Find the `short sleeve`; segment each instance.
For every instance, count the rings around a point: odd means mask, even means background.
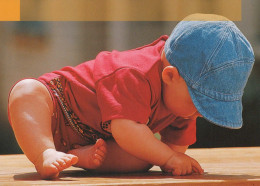
[[[161,131],[160,132],[162,139],[163,140],[167,141],[173,144],[182,146],[191,145],[195,143],[196,141],[196,120],[185,119],[178,117],[172,124],[165,128]]]
[[[135,121],[139,123],[146,123],[148,119],[151,112],[150,104],[151,96],[151,92],[149,84],[144,75],[137,71],[132,69],[127,68],[123,68],[118,70],[112,74],[98,81],[96,85],[96,91],[98,103],[101,112],[102,118],[102,122],[104,122],[115,119],[127,119]]]

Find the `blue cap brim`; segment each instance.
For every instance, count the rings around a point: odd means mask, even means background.
[[[242,117],[242,102],[241,100],[231,101],[221,101],[207,96],[188,86],[188,89],[193,102],[199,113],[207,120],[219,126],[233,129],[237,129],[241,128],[243,124]]]

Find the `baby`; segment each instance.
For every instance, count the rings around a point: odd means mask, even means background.
[[[253,66],[254,56],[252,48],[250,44],[234,23],[223,17],[215,15],[195,14],[186,18],[177,25],[170,36],[163,36],[148,45],[131,50],[123,51],[101,52],[95,59],[81,64],[75,67],[66,66],[60,70],[45,74],[36,79],[24,79],[15,84],[10,93],[8,106],[9,119],[18,142],[21,148],[43,179],[52,179],[57,177],[61,171],[71,166],[75,166],[98,172],[128,172],[147,171],[154,165],[160,166],[163,171],[178,175],[188,175],[194,173],[203,174],[203,170],[198,162],[185,154],[186,149],[196,141],[196,117],[202,117],[215,124],[230,128],[240,128],[242,124],[242,106],[241,102],[243,91]],[[161,135],[161,141],[153,136],[158,131]]]

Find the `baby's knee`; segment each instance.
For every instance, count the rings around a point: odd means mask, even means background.
[[[15,84],[10,93],[9,99],[9,103],[12,103],[21,99],[28,96],[32,96],[33,95],[35,90],[33,89],[35,89],[33,85],[33,81],[36,81],[32,79],[25,79],[23,80],[22,80]]]
[[[24,79],[15,84],[11,91],[10,90],[9,101],[9,107],[13,105],[13,104],[17,104],[21,102],[33,100],[33,98],[43,95],[45,95],[41,93],[44,93],[43,89],[45,88],[43,84],[42,86],[42,83],[34,79]]]

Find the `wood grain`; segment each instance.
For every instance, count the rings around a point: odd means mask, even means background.
[[[147,173],[123,174],[91,174],[90,172],[75,168],[70,168],[62,172],[59,179],[53,180],[41,180],[39,176],[35,171],[33,166],[24,155],[0,155],[0,185],[174,185],[211,185],[260,185],[260,147],[245,148],[225,148],[203,149],[191,149],[186,152],[200,162],[205,171],[205,175],[195,175],[174,177],[168,174],[163,174],[158,167],[154,167]]]

